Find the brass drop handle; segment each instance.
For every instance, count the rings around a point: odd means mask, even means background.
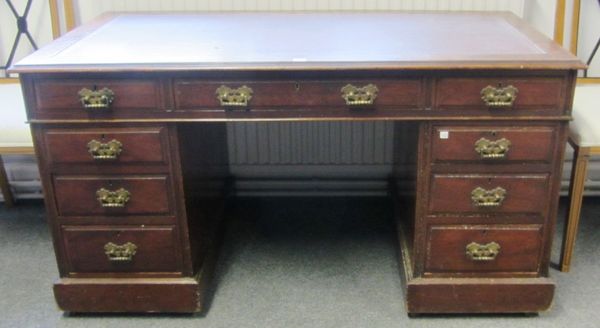
[[[512,107],[517,96],[518,90],[517,88],[511,85],[504,87],[500,86],[496,87],[489,85],[481,90],[481,98],[486,106],[493,108],[506,107]]]
[[[358,87],[348,84],[341,88],[341,96],[345,101],[346,105],[351,106],[359,106],[372,105],[377,97],[379,91],[376,85],[372,84],[369,84],[362,87]]]
[[[219,101],[221,106],[228,107],[246,107],[251,99],[253,94],[253,90],[245,85],[238,88],[232,88],[222,85],[216,89],[215,93]]]
[[[137,253],[137,246],[130,242],[126,242],[125,244],[119,245],[109,242],[104,247],[105,253],[109,261],[118,262],[129,262],[133,260],[133,256]]]
[[[474,261],[491,261],[495,260],[500,251],[501,247],[498,243],[492,241],[486,244],[481,244],[474,242],[469,243],[466,247],[466,256],[470,259]]]
[[[115,96],[113,91],[105,87],[99,90],[92,90],[85,88],[81,89],[78,94],[81,102],[84,108],[89,109],[109,109],[114,100]]]
[[[122,143],[115,139],[105,143],[92,139],[87,145],[88,151],[91,155],[93,159],[100,160],[113,160],[117,158],[122,151]]]
[[[479,207],[497,207],[501,205],[506,196],[507,192],[506,190],[500,187],[497,187],[493,189],[487,190],[481,187],[477,187],[471,191],[471,197],[474,206]]]
[[[482,159],[498,159],[505,158],[511,144],[510,140],[503,138],[493,141],[485,138],[481,138],[475,142],[475,151],[479,154]]]
[[[97,190],[96,193],[97,199],[101,206],[109,208],[120,207],[120,208],[125,207],[126,203],[130,200],[131,195],[130,192],[123,188],[113,191],[108,190],[104,188]]]

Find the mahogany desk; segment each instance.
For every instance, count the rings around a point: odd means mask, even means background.
[[[411,144],[417,158],[410,176],[416,183],[411,197],[396,196],[398,205],[399,238],[406,284],[408,313],[487,312],[536,312],[549,308],[555,288],[547,273],[555,221],[563,155],[577,69],[584,67],[579,60],[511,14],[457,13],[272,13],[230,14],[105,16],[68,34],[16,64],[12,71],[20,74],[40,168],[60,276],[53,289],[60,308],[76,312],[200,312],[219,234],[219,215],[228,179],[225,125],[229,121],[394,120],[398,129],[408,129],[414,138],[394,142]]]

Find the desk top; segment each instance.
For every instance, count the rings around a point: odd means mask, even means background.
[[[106,15],[65,35],[14,65],[12,72],[46,72],[184,70],[283,70],[342,69],[580,69],[584,65],[574,56],[512,14],[506,13],[397,13],[370,12],[366,13],[214,13],[192,14],[136,14]]]

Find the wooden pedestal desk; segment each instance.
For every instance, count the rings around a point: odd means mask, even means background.
[[[395,141],[413,149],[417,157],[410,175],[416,186],[407,198],[391,192],[398,201],[399,242],[405,275],[407,311],[416,313],[537,312],[550,307],[555,289],[548,272],[566,134],[579,60],[511,14],[471,13],[231,13],[227,14],[107,15],[71,32],[16,64],[11,71],[20,73],[46,198],[46,203],[60,275],[53,289],[60,308],[74,312],[193,312],[203,310],[203,296],[216,252],[223,201],[229,183],[225,123],[235,121],[391,120],[415,138]]]

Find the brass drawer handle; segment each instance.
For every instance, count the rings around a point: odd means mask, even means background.
[[[125,207],[126,203],[130,200],[131,193],[123,188],[113,191],[108,190],[104,188],[102,188],[96,191],[97,200],[98,200],[102,207]]]
[[[342,97],[345,101],[347,106],[357,106],[372,105],[376,98],[379,91],[376,85],[372,84],[367,85],[362,87],[357,87],[348,83],[347,85],[341,88]]]
[[[115,139],[112,140],[106,143],[103,143],[94,139],[90,141],[87,145],[88,151],[94,159],[101,160],[112,160],[117,158],[122,151],[122,143]]]
[[[494,159],[505,158],[511,144],[510,140],[503,138],[493,141],[489,140],[485,138],[481,138],[475,142],[475,151],[479,154],[481,158],[486,159]]]
[[[248,106],[248,103],[251,99],[253,94],[253,90],[245,85],[235,89],[229,87],[222,85],[216,89],[215,94],[216,94],[221,106],[228,107],[241,107]]]
[[[487,190],[481,187],[477,187],[471,191],[471,198],[475,207],[497,207],[501,205],[506,196],[507,191],[501,187],[497,187],[491,190]]]
[[[518,89],[511,85],[504,87],[500,86],[496,87],[489,85],[481,90],[481,98],[485,104],[489,107],[511,107],[516,99],[518,91]]]
[[[81,102],[84,108],[89,109],[109,109],[111,105],[114,100],[115,96],[113,91],[105,87],[99,90],[92,90],[85,88],[81,89],[78,94]]]
[[[133,257],[136,253],[137,249],[136,245],[130,242],[128,242],[122,245],[118,245],[110,242],[104,246],[105,253],[109,261],[120,262],[128,262],[132,261]]]
[[[474,261],[491,261],[495,259],[499,253],[501,248],[499,244],[493,241],[484,245],[474,242],[469,243],[466,247],[466,254],[468,258]]]

